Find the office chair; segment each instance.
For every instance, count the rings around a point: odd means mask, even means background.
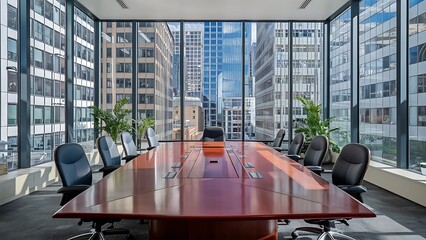
[[[224,129],[221,127],[216,127],[212,126],[214,127],[207,127],[204,129],[201,141],[206,142],[223,142],[224,140]]]
[[[274,149],[280,152],[284,150],[281,146],[284,138],[285,136],[285,129],[280,129],[277,133],[272,146]]]
[[[332,170],[332,183],[362,203],[363,201],[361,194],[368,190],[362,185],[361,185],[369,164],[370,158],[370,150],[364,145],[355,143],[346,145],[342,150]],[[305,220],[307,223],[320,225],[322,227],[306,227],[296,228],[292,233],[293,240],[298,237],[300,231],[310,232],[320,234],[318,240],[332,239],[335,237],[342,239],[354,240],[354,239],[343,234],[342,232],[335,229],[335,220],[329,219],[321,220],[320,218],[315,220]],[[346,219],[336,219],[337,221],[348,225]]]
[[[289,155],[288,157],[292,158],[294,160],[299,161],[303,160],[303,165],[315,173],[319,175],[324,171],[322,167],[321,166],[323,162],[324,161],[329,148],[329,142],[327,137],[323,136],[317,136],[312,139],[312,140],[307,149],[303,158],[298,155]]]
[[[149,127],[146,131],[146,135],[148,142],[149,148],[148,146],[147,150],[150,150],[154,148],[159,146],[159,142],[155,132],[153,128]]]
[[[99,171],[103,172],[104,177],[120,167],[121,165],[121,157],[119,153],[116,145],[110,136],[100,136],[96,141],[97,148],[103,163],[104,167],[99,170]]]
[[[79,194],[89,188],[92,183],[92,171],[89,162],[82,146],[76,143],[68,143],[58,146],[54,151],[54,161],[62,181],[63,187],[56,192],[62,193],[62,198],[60,203],[61,207]],[[82,234],[69,238],[70,240],[86,236],[90,236],[89,240],[98,237],[104,240],[104,235],[125,234],[130,235],[129,231],[125,229],[109,228],[114,226],[111,225],[108,229],[102,230],[102,226],[107,223],[111,223],[119,220],[103,219],[81,219],[78,223],[79,226],[84,222],[93,222],[93,228],[91,232]]]
[[[287,151],[286,156],[291,156],[300,155],[304,142],[305,138],[303,134],[304,133],[297,133],[293,139],[293,140],[289,146]]]
[[[126,131],[121,133],[121,141],[123,145],[124,151],[126,155],[126,156],[122,158],[127,162],[138,156],[138,150],[133,140],[132,136],[128,131],[127,133]]]

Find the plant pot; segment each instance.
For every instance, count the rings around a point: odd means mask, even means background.
[[[8,163],[6,162],[4,163],[0,163],[0,175],[4,175],[8,173]]]
[[[332,158],[332,162],[335,163],[336,163],[336,162],[338,158],[340,153],[332,152],[331,151]]]
[[[426,175],[426,162],[424,162],[420,163],[421,174],[422,173],[424,175]]]

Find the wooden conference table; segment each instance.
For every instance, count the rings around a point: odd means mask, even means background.
[[[227,142],[223,143],[181,142],[162,143],[159,147],[141,155],[104,178],[62,207],[53,217],[58,218],[108,218],[131,219],[150,219],[149,235],[150,239],[277,239],[277,219],[316,219],[355,218],[374,217],[375,214],[341,190],[310,171],[264,144],[255,142]]]

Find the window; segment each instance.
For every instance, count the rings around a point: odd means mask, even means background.
[[[8,37],[7,46],[7,52],[8,60],[15,61],[17,61],[17,41],[15,39],[9,38]]]
[[[40,68],[44,68],[44,53],[43,51],[36,48],[32,49],[34,50],[34,66]]]
[[[42,16],[44,15],[44,0],[34,0],[34,11]]]
[[[7,14],[8,18],[8,27],[14,30],[17,30],[18,25],[17,18],[17,9],[14,7],[10,5],[8,5],[8,10]]]
[[[8,110],[7,114],[8,120],[8,124],[9,126],[13,125],[17,125],[17,105],[15,104],[8,104]]]

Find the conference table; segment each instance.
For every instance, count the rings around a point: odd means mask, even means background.
[[[86,218],[149,219],[149,239],[277,239],[277,219],[327,219],[376,217],[373,213],[362,204],[343,191],[301,165],[262,143],[256,142],[228,141],[224,142],[164,142],[158,147],[140,155],[104,178],[70,201],[54,214],[53,218]]]

